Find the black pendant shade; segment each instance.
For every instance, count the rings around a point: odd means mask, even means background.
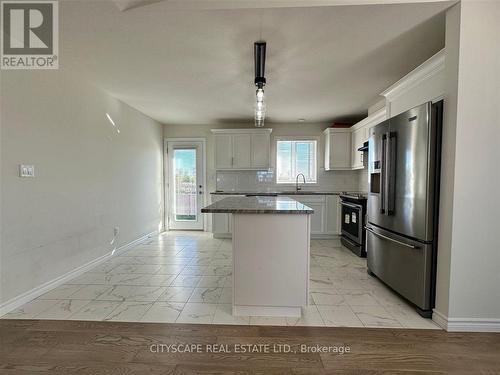
[[[254,48],[255,70],[255,79],[254,83],[258,88],[262,88],[266,84],[265,73],[266,46],[266,42],[259,41],[254,43]]]

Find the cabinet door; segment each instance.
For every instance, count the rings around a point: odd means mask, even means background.
[[[377,124],[371,124],[366,127],[366,140],[367,142],[372,135],[373,131],[373,130],[376,125],[379,125]]]
[[[325,220],[324,216],[325,212],[325,207],[324,203],[313,202],[303,203],[315,210],[314,211],[314,214],[311,215],[311,234],[323,234],[325,231]]]
[[[331,234],[340,235],[340,227],[339,223],[340,217],[340,203],[339,196],[335,195],[326,195],[326,233]]]
[[[232,136],[224,134],[215,135],[215,165],[217,169],[224,168],[232,168],[233,164],[233,151]]]
[[[251,134],[238,134],[233,136],[233,168],[251,168]]]
[[[351,132],[339,132],[337,133],[331,133],[329,142],[330,162],[330,169],[351,169]]]
[[[230,233],[229,222],[229,214],[223,213],[216,213],[211,215],[213,215],[212,221],[213,219],[213,233],[218,234],[223,234]]]
[[[270,162],[270,138],[269,134],[252,134],[251,139],[251,163],[253,168],[269,168]]]
[[[313,209],[315,211],[311,216],[311,234],[324,234],[326,231],[326,205],[325,196],[321,195],[301,196],[296,195],[289,197]]]
[[[214,213],[216,214],[212,214],[212,232],[216,234],[225,234],[229,232],[229,214],[221,213]],[[222,199],[227,196],[219,195],[211,195],[211,203],[212,203],[216,202]]]
[[[354,131],[352,135],[352,168],[363,168],[363,153],[357,150],[362,147],[365,139],[365,129],[364,127]]]

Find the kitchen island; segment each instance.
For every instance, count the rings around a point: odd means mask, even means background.
[[[309,263],[310,247],[310,217],[314,210],[288,197],[265,196],[253,197],[227,197],[202,209],[202,213],[231,213],[233,228],[232,248],[233,252],[233,316],[274,316],[301,317],[301,307],[306,306],[308,302]]]

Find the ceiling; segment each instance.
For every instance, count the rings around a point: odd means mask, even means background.
[[[283,7],[252,9],[172,9],[172,1],[130,0],[133,6],[119,8],[111,1],[82,1],[60,2],[61,68],[91,81],[121,100],[162,123],[175,124],[206,124],[252,122],[254,94],[253,42],[260,39],[267,40],[266,79],[267,122],[296,123],[300,118],[310,122],[348,121],[361,118],[380,92],[444,47],[444,10],[449,6],[448,2],[390,5]]]

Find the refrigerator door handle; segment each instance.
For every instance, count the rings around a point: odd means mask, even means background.
[[[419,247],[417,246],[408,244],[394,239],[384,235],[377,233],[370,228],[365,226],[365,229],[371,233],[377,236],[382,238],[393,242],[412,249],[419,249]]]
[[[391,165],[391,142],[390,133],[388,132],[384,135],[385,139],[385,147],[383,147],[384,155],[384,159],[383,166],[384,164],[383,175],[383,210],[385,215],[390,215],[389,208],[390,191]]]
[[[387,150],[388,148],[388,164],[387,168],[388,172],[387,183],[387,198],[386,202],[387,210],[386,209],[387,215],[392,215],[394,212],[395,201],[396,169],[397,140],[396,135],[398,134],[395,132],[390,132],[387,137],[388,139]]]
[[[386,142],[387,142],[386,138],[386,134],[382,134],[381,139],[381,144],[382,148],[381,153],[381,168],[380,175],[381,173],[380,184],[380,212],[381,214],[385,214],[385,187],[386,165]]]

